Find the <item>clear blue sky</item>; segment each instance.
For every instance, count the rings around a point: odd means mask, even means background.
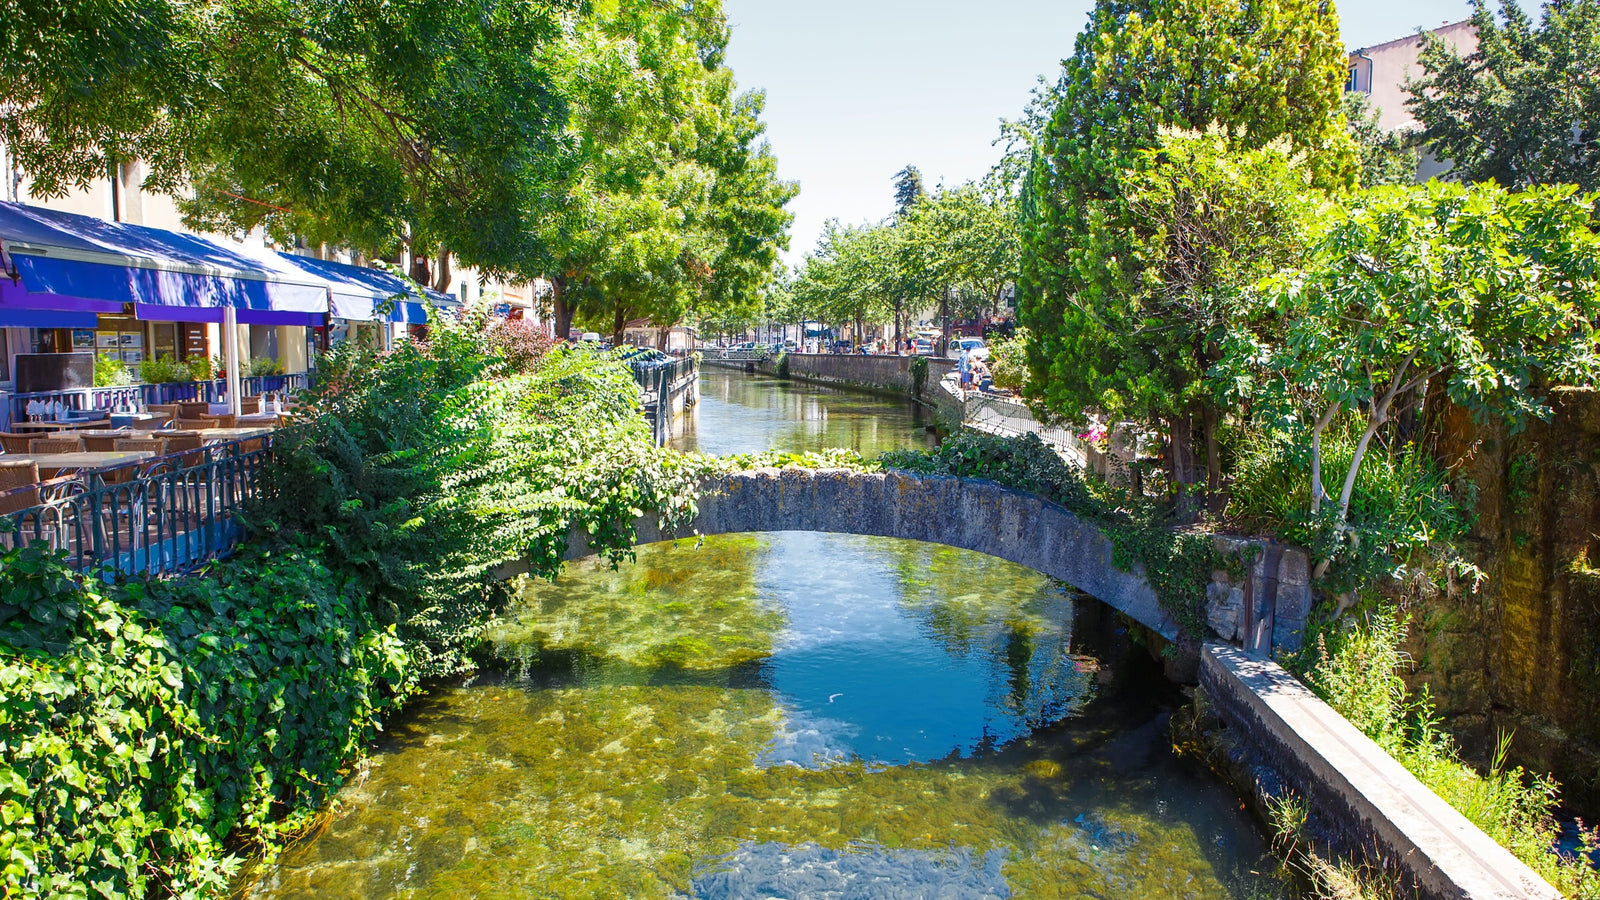
[[[826,218],[852,223],[880,220],[891,212],[892,176],[908,163],[920,167],[930,188],[941,182],[954,184],[982,176],[999,157],[994,142],[1000,119],[1018,117],[1038,76],[1054,79],[1092,7],[1092,0],[724,0],[732,31],[729,61],[742,87],[767,90],[769,134],[783,177],[800,182],[802,194],[790,205],[796,216],[789,258],[796,262],[814,246]],[[1350,47],[1368,46],[1470,15],[1467,0],[1348,0],[1339,4],[1345,44]]]

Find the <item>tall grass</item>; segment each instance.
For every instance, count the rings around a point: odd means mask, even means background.
[[[1332,562],[1324,587],[1335,593],[1357,590],[1387,576],[1405,578],[1407,567],[1459,562],[1453,544],[1467,534],[1475,501],[1472,484],[1454,482],[1425,452],[1409,447],[1391,453],[1376,445],[1365,457],[1356,482],[1344,531],[1336,520],[1337,500],[1325,504],[1321,516],[1311,514],[1310,449],[1280,434],[1257,433],[1246,440],[1237,461],[1226,514],[1231,526],[1252,533],[1270,533]],[[1323,447],[1323,483],[1336,497],[1354,454],[1357,435],[1350,427],[1330,430]]]
[[[1504,766],[1511,736],[1503,735],[1489,771],[1483,775],[1461,761],[1455,741],[1441,730],[1433,703],[1427,692],[1411,695],[1401,677],[1412,662],[1401,649],[1407,631],[1395,609],[1384,605],[1360,621],[1334,626],[1320,635],[1306,658],[1305,680],[1323,698],[1427,786],[1570,898],[1600,900],[1600,872],[1587,863],[1588,845],[1578,858],[1563,858],[1553,851],[1560,831],[1554,816],[1559,789],[1553,780]],[[1596,840],[1589,834],[1586,845]]]

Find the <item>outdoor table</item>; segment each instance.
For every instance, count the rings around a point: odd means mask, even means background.
[[[169,421],[173,416],[150,413],[113,413],[110,417],[110,421],[113,427],[120,428],[129,428],[137,422],[148,421],[160,419]]]
[[[153,458],[157,454],[147,451],[115,451],[111,452],[78,452],[54,454],[35,454],[7,456],[19,460],[30,460],[38,466],[42,478],[55,477],[63,471],[69,470],[97,474],[101,472]]]
[[[236,427],[234,428],[216,428],[188,429],[199,434],[206,443],[221,443],[246,440],[261,437],[271,434],[275,429],[266,427]],[[157,436],[170,435],[172,431],[158,431],[150,433]]]
[[[16,431],[34,431],[49,432],[70,430],[93,429],[104,428],[108,423],[103,419],[95,420],[80,420],[28,422],[17,422],[12,424],[12,429]]]
[[[257,413],[255,414],[243,414],[236,417],[236,421],[242,426],[261,425],[265,425],[276,424],[279,415],[275,413]]]

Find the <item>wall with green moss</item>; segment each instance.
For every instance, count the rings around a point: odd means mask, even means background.
[[[1477,426],[1466,413],[1454,409],[1443,412],[1439,456],[1478,486],[1477,517],[1467,549],[1489,577],[1481,591],[1426,597],[1415,604],[1409,649],[1417,664],[1413,686],[1427,685],[1470,759],[1486,764],[1499,732],[1514,732],[1510,760],[1558,776],[1566,803],[1591,814],[1600,811],[1600,392],[1588,388],[1555,391],[1553,417],[1513,436],[1500,427]]]

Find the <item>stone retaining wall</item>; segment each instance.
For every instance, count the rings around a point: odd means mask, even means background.
[[[1478,898],[1504,900],[1556,900],[1562,895],[1420,782],[1412,774],[1283,669],[1269,661],[1253,658],[1235,648],[1212,644],[1201,653],[1200,688],[1211,710],[1226,727],[1226,734],[1212,737],[1214,747],[1227,747],[1224,768],[1244,792],[1262,802],[1293,796],[1305,803],[1308,813],[1306,832],[1322,852],[1380,862],[1406,876],[1420,895],[1431,900]]]
[[[790,353],[789,358],[789,374],[791,378],[818,383],[844,386],[873,391],[910,395],[915,385],[909,371],[913,357],[848,354],[810,354]],[[931,391],[941,377],[953,369],[954,361],[929,356],[929,372],[924,392]],[[740,362],[721,362],[707,358],[707,364],[755,370],[768,375],[775,375],[775,361],[770,359],[754,365]]]

